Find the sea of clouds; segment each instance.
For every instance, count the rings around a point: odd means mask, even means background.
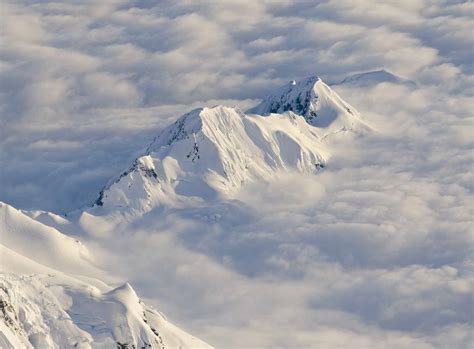
[[[21,209],[42,209],[62,213],[92,202],[103,185],[128,165],[147,146],[160,129],[193,107],[220,103],[248,108],[276,87],[293,79],[316,74],[333,83],[351,74],[383,68],[417,83],[416,87],[385,83],[367,86],[337,85],[333,88],[377,130],[370,135],[333,143],[334,157],[319,175],[312,177],[286,173],[269,182],[248,184],[235,201],[182,210],[168,210],[119,231],[105,242],[91,237],[90,245],[105,255],[103,263],[118,275],[132,282],[139,294],[197,336],[220,347],[340,347],[397,348],[468,347],[472,343],[473,271],[473,174],[472,23],[473,3],[458,1],[349,1],[293,2],[289,1],[161,2],[146,1],[60,2],[12,1],[2,4],[2,44],[0,68],[0,199]]]

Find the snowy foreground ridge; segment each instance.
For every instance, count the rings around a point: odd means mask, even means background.
[[[124,283],[116,287],[112,287],[99,280],[105,278],[103,272],[97,268],[97,261],[92,257],[87,248],[78,241],[6,204],[0,203],[1,240],[0,251],[1,260],[0,289],[0,348],[192,348],[211,348],[207,344],[181,330],[169,322],[163,314],[143,303],[129,284]],[[61,222],[61,217],[50,215],[57,222]],[[28,212],[34,217],[36,213]]]
[[[232,198],[245,183],[258,179],[271,178],[275,172],[289,169],[315,174],[326,166],[330,158],[330,139],[346,133],[361,133],[370,129],[360,118],[356,110],[344,101],[316,76],[297,82],[290,82],[254,108],[245,113],[236,108],[221,106],[193,110],[162,131],[149,146],[129,167],[106,185],[92,207],[76,211],[64,217],[45,212],[19,210],[0,202],[0,348],[211,348],[207,344],[170,323],[163,314],[143,302],[129,283],[121,281],[102,267],[102,262],[88,249],[86,241],[101,235],[111,221],[120,224],[121,220],[139,219],[155,209],[163,207],[184,208],[223,198]]]

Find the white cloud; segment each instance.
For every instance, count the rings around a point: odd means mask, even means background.
[[[139,292],[194,333],[219,346],[298,346],[405,347],[469,347],[473,283],[469,271],[472,267],[472,40],[470,18],[472,3],[439,4],[422,1],[397,1],[261,2],[256,1],[195,4],[187,2],[171,2],[156,6],[150,2],[48,3],[11,2],[2,7],[4,22],[0,71],[0,108],[2,125],[0,147],[0,198],[20,208],[66,211],[93,201],[101,187],[128,164],[161,128],[192,107],[222,103],[241,105],[243,109],[278,85],[299,77],[316,74],[334,81],[353,72],[385,68],[419,83],[417,89],[385,83],[362,89],[339,86],[338,90],[379,132],[345,143],[333,144],[338,154],[318,176],[311,178],[288,174],[273,182],[250,185],[241,194],[247,205],[234,202],[211,208],[222,216],[220,221],[210,223],[200,211],[167,211],[162,220],[148,221],[108,243],[111,270],[120,265],[122,277],[131,279]]]

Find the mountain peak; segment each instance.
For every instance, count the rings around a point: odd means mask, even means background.
[[[212,107],[207,107],[197,108],[183,115],[175,122],[163,130],[153,141],[148,148],[146,152],[148,154],[154,150],[164,146],[168,146],[176,142],[193,137],[197,134],[205,129],[208,129],[217,123],[222,122],[232,122],[232,119],[239,119],[245,115],[237,108],[220,105],[217,105]]]
[[[282,113],[290,111],[303,116],[311,125],[316,115],[316,107],[318,95],[316,91],[318,84],[322,83],[322,80],[317,76],[311,76],[298,81],[294,80],[279,88],[272,94],[266,98],[258,105],[247,112],[262,115],[267,115],[273,113]]]
[[[359,116],[356,110],[346,102],[335,92],[317,76],[311,76],[298,81],[294,80],[278,89],[272,94],[266,98],[257,106],[248,110],[249,113],[263,115],[268,115],[274,113],[282,113],[290,111],[303,116],[308,123],[319,128],[324,129],[329,132],[334,132],[344,129],[353,129],[354,124],[359,123]]]

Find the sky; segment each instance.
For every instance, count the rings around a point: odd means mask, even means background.
[[[367,86],[335,85],[334,89],[376,129],[372,134],[334,144],[334,157],[320,176],[309,177],[288,173],[266,182],[250,184],[242,190],[237,201],[211,208],[221,213],[221,221],[210,223],[203,212],[170,211],[160,220],[144,220],[105,244],[91,240],[123,278],[131,281],[141,295],[197,336],[220,347],[278,347],[319,345],[400,348],[468,347],[471,340],[473,279],[472,274],[473,106],[472,92],[473,3],[457,1],[351,1],[284,1],[166,2],[139,1],[67,2],[4,1],[1,10],[2,22],[0,64],[0,199],[19,208],[63,213],[93,202],[103,185],[131,163],[162,128],[193,107],[226,104],[246,109],[280,85],[292,80],[316,74],[331,83],[356,73],[383,69],[415,82],[416,86],[385,83]],[[115,251],[126,251],[118,260]]]

